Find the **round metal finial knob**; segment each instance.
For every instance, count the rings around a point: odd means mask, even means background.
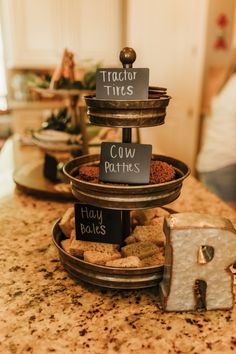
[[[132,65],[136,59],[136,53],[133,48],[127,47],[126,47],[122,49],[120,53],[120,60],[123,65],[123,67],[132,67]]]

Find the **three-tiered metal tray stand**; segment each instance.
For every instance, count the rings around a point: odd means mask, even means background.
[[[127,237],[130,233],[130,211],[157,207],[161,207],[173,201],[179,197],[181,190],[183,181],[190,173],[188,166],[184,163],[176,159],[161,155],[152,154],[152,159],[166,162],[174,167],[175,171],[175,179],[169,182],[157,184],[137,185],[121,185],[101,184],[93,183],[77,179],[76,177],[79,173],[79,169],[81,165],[99,163],[101,157],[97,154],[80,156],[72,160],[65,165],[64,172],[70,180],[73,195],[81,202],[99,207],[116,210],[122,210],[123,234],[123,238]],[[166,109],[169,103],[170,97],[166,94],[166,89],[158,87],[149,87],[149,95],[147,100],[111,100],[97,99],[95,95],[85,96],[85,100],[88,108],[88,115],[89,119],[92,124],[101,126],[120,127],[122,130],[122,143],[132,143],[132,128],[152,127],[164,124],[166,113]],[[133,289],[155,286],[162,279],[163,271],[163,266],[155,266],[139,268],[117,268],[95,265],[84,261],[74,257],[65,252],[60,246],[60,242],[63,238],[58,222],[54,225],[53,234],[53,239],[55,244],[58,249],[61,261],[64,267],[73,278],[104,287],[110,288]],[[136,58],[136,54],[132,48],[124,48],[119,55],[124,68],[131,68]]]

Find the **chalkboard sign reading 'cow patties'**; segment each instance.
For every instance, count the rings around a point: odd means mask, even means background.
[[[74,207],[75,209],[75,217],[76,239],[85,241],[107,243],[121,244],[122,240],[122,218],[121,211],[117,210],[113,210],[95,207],[90,205],[85,204],[75,203]]]
[[[138,68],[116,69],[110,68],[112,69],[97,69],[96,76],[96,98],[99,99],[127,100],[144,100],[148,99],[149,73],[149,68]]]
[[[108,182],[126,183],[133,184],[145,184],[149,183],[150,175],[150,163],[152,151],[152,145],[143,144],[121,143],[117,143],[103,142],[101,145],[100,172],[100,176],[99,177],[101,181]]]

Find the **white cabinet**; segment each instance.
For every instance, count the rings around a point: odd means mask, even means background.
[[[6,64],[8,68],[28,68],[36,66],[37,67],[49,67],[58,62],[59,54],[61,49],[60,44],[60,34],[59,30],[60,26],[60,12],[59,10],[61,2],[60,0],[42,0],[38,1],[22,0],[2,0],[2,14],[3,36],[5,47]]]
[[[65,47],[76,53],[78,60],[91,59],[95,61],[102,61],[105,63],[112,63],[117,62],[117,53],[119,53],[121,42],[120,28],[121,26],[121,2],[118,0],[92,0],[88,1],[84,0],[42,0],[38,1],[26,0],[1,0],[2,23],[5,48],[6,63],[8,68],[33,68],[54,67],[59,61]]]
[[[64,47],[66,46],[76,53],[78,59],[95,59],[108,65],[117,64],[119,57],[119,53],[121,49],[121,35],[122,9],[121,5],[122,1],[118,0],[67,0],[63,1],[63,11],[62,32]]]

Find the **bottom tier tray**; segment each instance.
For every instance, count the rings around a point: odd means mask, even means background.
[[[159,155],[153,155],[153,159],[165,162],[173,166],[176,174],[175,179],[168,182],[157,184],[135,185],[121,185],[93,183],[78,179],[76,176],[78,175],[80,166],[84,164],[88,164],[99,163],[100,155],[94,154],[79,157],[68,162],[64,167],[64,172],[71,182],[72,192],[76,198],[82,202],[99,207],[122,210],[143,209],[162,206],[170,203],[179,197],[181,190],[183,180],[189,175],[190,171],[186,164],[176,159],[170,157]]]
[[[53,227],[53,241],[59,253],[61,262],[65,269],[73,279],[82,281],[105,288],[118,289],[135,289],[152,287],[157,285],[161,281],[163,274],[164,266],[156,266],[141,268],[117,268],[95,265],[84,261],[70,255],[63,250],[60,245],[61,240],[65,238],[59,227],[59,219]]]

